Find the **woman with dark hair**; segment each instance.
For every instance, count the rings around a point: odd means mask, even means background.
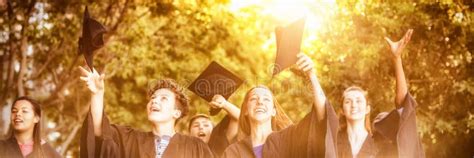
[[[26,97],[19,97],[13,102],[11,110],[11,123],[9,135],[9,139],[0,141],[0,158],[6,157],[11,158],[21,158],[25,157],[30,158],[41,158],[45,157],[50,158],[62,157],[47,143],[41,139],[41,109],[40,105],[34,100],[30,98]]]
[[[320,157],[324,156],[326,148],[331,150],[328,152],[334,152],[334,146],[325,147],[325,142],[332,142],[332,140],[326,138],[326,133],[335,133],[330,131],[326,132],[325,126],[320,126],[326,121],[322,119],[326,113],[326,106],[324,102],[316,102],[313,104],[311,112],[306,115],[299,123],[292,125],[292,121],[289,119],[280,106],[269,88],[259,85],[249,90],[244,98],[239,119],[239,125],[240,131],[245,138],[229,146],[225,151],[223,157],[252,157],[259,158],[263,157],[267,158],[284,157]],[[299,70],[305,72],[306,76],[310,78],[314,102],[319,97],[325,97],[318,94],[323,94],[319,84],[316,80],[314,70],[314,64],[310,58],[304,54],[300,53],[298,57],[297,65]],[[332,116],[333,114],[327,114]]]
[[[343,93],[343,101],[340,120],[341,125],[337,135],[337,156],[341,158],[372,157],[390,157],[413,158],[420,158],[425,157],[420,139],[417,133],[415,109],[417,105],[416,101],[412,97],[409,93],[402,64],[401,53],[404,48],[410,40],[413,30],[409,29],[401,40],[397,42],[393,42],[389,39],[385,38],[390,46],[392,59],[395,68],[396,84],[396,95],[395,100],[396,108],[389,113],[385,112],[378,115],[372,124],[370,120],[370,115],[371,107],[368,101],[367,92],[361,88],[356,86],[352,86],[346,89]],[[335,122],[330,122],[330,124],[339,126],[337,121]],[[322,101],[326,102],[324,97]]]

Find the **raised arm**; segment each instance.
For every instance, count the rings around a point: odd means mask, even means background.
[[[79,67],[82,72],[83,76],[79,78],[84,81],[87,85],[88,88],[91,92],[91,113],[93,122],[94,132],[95,136],[101,136],[102,134],[102,129],[101,129],[103,113],[104,105],[104,80],[105,74],[99,75],[98,73],[95,69],[91,72],[82,67]]]
[[[325,114],[325,107],[326,97],[317,77],[315,73],[314,64],[314,62],[306,55],[302,53],[300,53],[296,56],[298,57],[297,64],[298,69],[299,69],[305,73],[310,79],[312,87],[313,96],[315,109],[317,110],[317,117],[319,121],[324,119],[326,117]]]
[[[211,106],[223,109],[224,110],[230,115],[232,119],[237,120],[239,119],[240,113],[240,109],[233,104],[229,102],[221,95],[214,95],[212,100],[210,103]]]
[[[215,95],[210,103],[211,106],[223,109],[227,112],[231,119],[230,120],[227,130],[226,136],[229,141],[230,141],[237,135],[238,131],[238,122],[240,114],[240,109],[231,103],[226,100],[223,96],[219,95]]]
[[[406,79],[405,74],[403,68],[401,54],[403,50],[406,46],[410,40],[413,32],[413,29],[409,29],[406,33],[403,38],[396,42],[394,42],[387,37],[385,37],[385,39],[389,45],[391,49],[392,58],[394,66],[395,66],[396,86],[396,95],[395,102],[398,109],[404,100],[406,95],[408,92],[408,88]]]

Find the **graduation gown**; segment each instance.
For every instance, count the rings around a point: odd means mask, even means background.
[[[311,157],[336,157],[336,144],[335,139],[337,132],[337,128],[334,123],[328,123],[331,122],[337,122],[337,118],[336,115],[329,104],[326,104],[326,112],[327,118],[321,121],[317,120],[316,112],[313,106],[311,113],[310,111],[299,123],[290,126],[282,130],[271,133],[267,138],[263,147],[263,151],[262,156],[265,158],[292,158],[296,157],[300,158]],[[253,148],[250,137],[247,137],[231,145],[225,150],[223,157],[236,158],[250,158],[254,157]]]
[[[9,139],[3,140],[0,141],[0,158],[23,158],[20,148],[15,137],[10,137]],[[52,147],[51,147],[49,143],[45,143],[41,145],[41,147],[43,151],[44,157],[51,158],[61,158],[61,157],[57,151]],[[26,158],[33,158],[33,152],[26,156]]]
[[[410,94],[407,94],[400,108],[402,108],[401,114],[397,111],[401,109],[395,109],[381,119],[374,122],[374,128],[373,135],[368,135],[359,152],[357,157],[389,157],[412,158],[422,158],[426,156],[422,147],[421,141],[418,135],[416,125],[416,118],[415,109],[417,104]],[[352,153],[348,139],[347,131],[343,129],[339,132],[337,140],[338,144],[338,154],[340,158],[352,157]]]
[[[129,127],[110,124],[108,119],[104,112],[102,124],[102,136],[96,137],[94,134],[92,118],[91,114],[89,113],[83,124],[81,133],[80,150],[80,158],[92,158],[96,157],[105,158],[155,158],[156,154],[155,147],[155,135],[151,132],[142,132]],[[213,155],[208,146],[208,145],[201,140],[197,138],[176,133],[172,136],[168,145],[162,156],[164,158],[212,158]]]
[[[338,140],[337,144],[338,150],[338,157],[341,158],[353,158],[351,146],[348,139],[347,131],[345,130],[340,130],[338,133]],[[374,137],[369,134],[368,135],[362,145],[358,154],[357,153],[357,157],[364,158],[372,158],[376,157],[378,150]]]
[[[216,157],[221,157],[227,147],[234,142],[235,142],[235,136],[233,140],[229,141],[227,138],[227,132],[230,121],[231,118],[227,115],[213,128],[210,138],[208,143],[209,147]]]

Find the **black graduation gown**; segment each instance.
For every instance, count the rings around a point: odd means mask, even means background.
[[[417,133],[415,108],[417,105],[415,100],[408,94],[407,94],[400,108],[403,108],[401,115],[396,109],[393,110],[387,115],[380,120],[375,120],[374,125],[373,136],[369,135],[364,142],[357,156],[358,157],[389,157],[412,158],[421,158],[425,157],[424,151],[422,147],[421,141]],[[345,158],[349,157],[352,158],[352,153],[348,139],[346,130],[342,129],[339,133],[337,138],[339,158]]]
[[[110,124],[108,119],[104,112],[102,127],[102,137],[97,137],[94,135],[92,118],[90,112],[84,122],[81,133],[80,150],[80,154],[81,158],[92,158],[96,157],[107,158],[107,157],[114,158],[155,158],[155,135],[151,132],[144,132],[128,127]],[[171,137],[170,142],[162,156],[164,158],[212,158],[213,155],[208,146],[208,145],[201,140],[197,138],[177,133]]]
[[[379,149],[379,153],[380,157],[397,156],[401,158],[424,158],[425,156],[424,150],[422,146],[421,140],[417,132],[416,119],[416,111],[417,103],[408,92],[401,106],[403,110],[401,114],[398,113],[397,109],[392,110],[387,116],[380,121],[376,121],[374,124],[374,135]]]
[[[234,139],[230,141],[227,138],[227,134],[226,136],[227,131],[230,121],[231,118],[227,115],[213,128],[208,144],[211,150],[214,154],[217,157],[221,157],[224,152],[224,151],[228,146],[234,142],[235,142],[235,137]]]
[[[341,158],[353,158],[352,153],[351,146],[348,139],[347,131],[345,130],[340,130],[338,133],[338,140],[337,144],[338,152],[338,157]],[[356,157],[365,158],[375,158],[377,154],[378,150],[374,137],[369,134],[368,135],[362,145],[359,152]]]
[[[2,140],[0,142],[0,158],[23,158],[21,151],[16,139],[13,137],[8,138],[10,139]],[[51,158],[62,158],[59,154],[55,149],[51,147],[49,143],[45,143],[41,145],[41,147],[43,151],[44,157]],[[26,158],[33,158],[33,152],[26,156]]]
[[[334,123],[328,123],[331,122],[337,121],[336,115],[329,104],[326,104],[326,113],[328,118],[318,122],[314,106],[311,112],[306,115],[298,124],[292,125],[282,130],[273,133],[268,136],[263,147],[263,158],[292,158],[296,157],[300,158],[311,157],[336,157],[335,135],[337,134],[337,129]],[[226,150],[223,157],[232,157],[230,158],[239,157],[254,157],[253,149],[251,141],[249,137],[232,144]],[[327,124],[329,128],[325,128]]]

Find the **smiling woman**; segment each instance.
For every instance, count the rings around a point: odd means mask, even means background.
[[[11,129],[9,139],[0,141],[0,158],[7,157],[11,158],[22,157],[36,157],[34,158],[51,157],[55,158],[58,157],[62,157],[47,143],[41,139],[41,108],[39,104],[34,100],[30,98],[26,97],[21,97],[16,99],[13,103],[11,111]]]
[[[239,125],[244,135],[251,135],[251,128],[255,129],[260,124],[270,127],[269,129],[272,131],[278,131],[287,127],[292,123],[288,116],[284,112],[279,105],[269,88],[262,85],[260,85],[250,89],[244,98],[244,102],[241,108],[242,110],[239,122]],[[262,142],[257,144],[260,145],[264,143]]]
[[[314,101],[318,101],[313,104],[310,112],[301,120],[297,124],[291,125],[292,121],[287,116],[281,108],[271,90],[264,86],[257,86],[249,90],[244,98],[239,119],[239,127],[243,138],[239,141],[229,146],[225,151],[223,157],[253,157],[258,158],[267,157],[322,157],[327,153],[327,155],[334,155],[334,140],[332,137],[335,133],[334,125],[326,129],[324,124],[329,124],[326,120],[334,120],[335,113],[331,113],[331,107],[326,105],[324,101],[319,102],[318,98],[324,98],[321,88],[316,80],[314,65],[313,61],[306,55],[302,53],[297,55],[298,59],[297,64],[298,69],[306,74],[311,80],[313,97]],[[322,119],[327,115],[329,119]],[[297,108],[301,105],[293,105]]]

